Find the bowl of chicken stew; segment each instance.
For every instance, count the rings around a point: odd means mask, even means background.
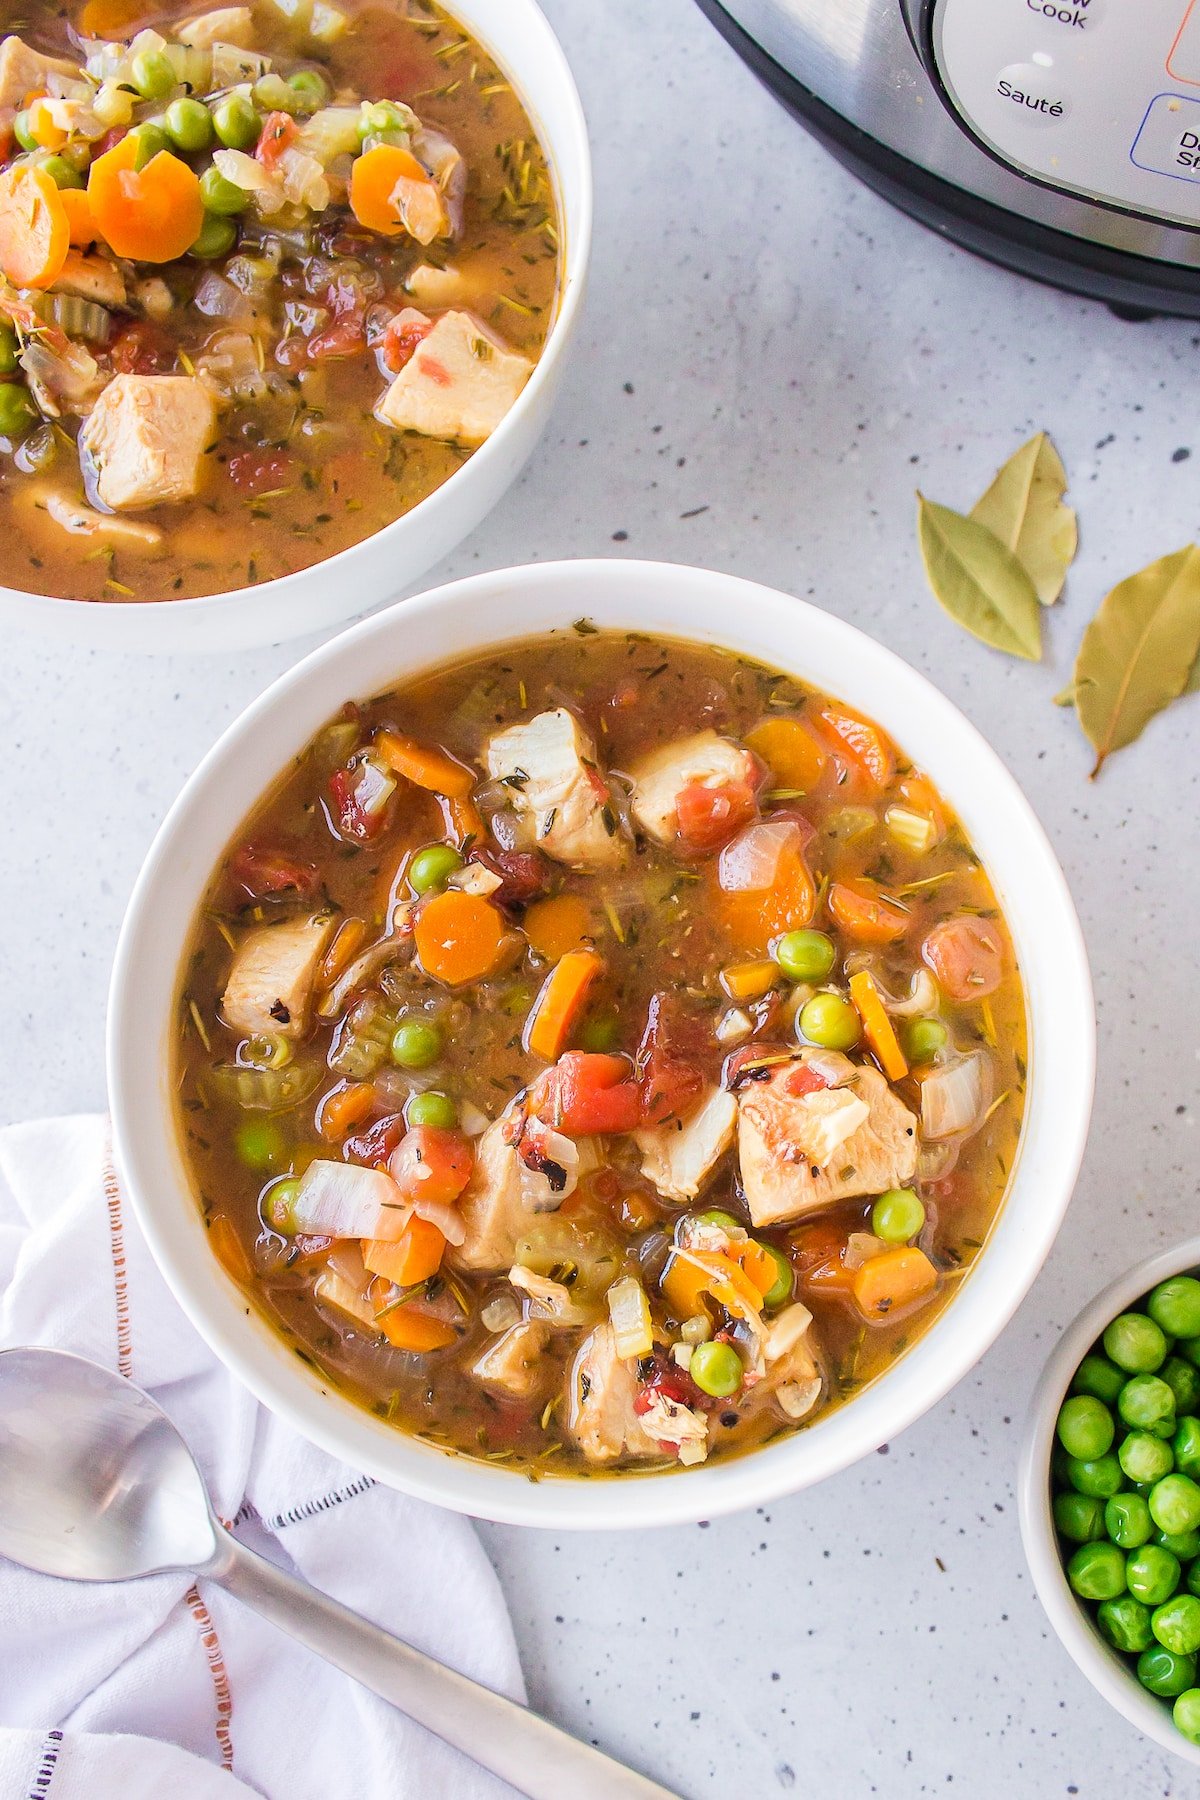
[[[998,1331],[1038,1268],[1068,1197],[1091,1098],[1091,993],[1069,897],[1036,822],[1008,777],[954,709],[905,666],[838,620],[784,596],[702,571],[619,563],[551,566],[462,582],[349,633],[267,694],[194,777],[153,852],[131,909],[113,982],[112,1077],[120,1159],[156,1254],[199,1326],[267,1402],[371,1472],[469,1511],[535,1522],[596,1525],[700,1517],[808,1483],[879,1444],[941,1395]]]
[[[226,647],[311,631],[394,594],[481,518],[529,454],[575,314],[591,229],[586,137],[574,87],[548,26],[531,1],[471,0],[453,15],[427,0],[257,0],[254,5],[138,12],[111,0],[24,11],[0,47],[0,457],[0,503],[14,547],[0,604],[10,617],[93,641],[168,648]]]

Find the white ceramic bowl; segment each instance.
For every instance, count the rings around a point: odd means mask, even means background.
[[[785,595],[726,575],[663,564],[587,560],[487,573],[410,600],[342,634],[273,685],[226,733],[191,778],[156,839],[134,892],[117,952],[109,1016],[109,1078],[118,1158],[146,1236],[175,1294],[214,1349],[263,1401],[324,1447],[386,1482],[474,1515],[561,1528],[639,1526],[705,1518],[793,1491],[843,1468],[917,1419],[970,1368],[1007,1322],[1044,1260],[1071,1194],[1087,1130],[1093,1080],[1093,1010],[1084,946],[1067,887],[1035,816],[995,754],[948,700],[898,658],[838,618]],[[955,1300],[908,1354],[848,1403],[801,1432],[747,1455],[689,1471],[601,1480],[527,1480],[520,1474],[454,1457],[395,1431],[325,1388],[248,1307],[212,1257],[174,1129],[169,1088],[177,986],[185,937],[215,865],[254,799],[342,703],[474,652],[567,626],[583,615],[604,626],[711,642],[748,654],[837,695],[880,722],[947,795],[987,866],[1012,932],[1026,984],[1030,1019],[1030,1079],[1025,1127],[1008,1198],[990,1240]]]
[[[1200,1767],[1200,1746],[1186,1740],[1173,1725],[1169,1702],[1145,1691],[1128,1665],[1102,1637],[1067,1582],[1051,1509],[1050,1464],[1058,1412],[1079,1364],[1111,1321],[1165,1279],[1183,1272],[1200,1272],[1200,1235],[1154,1255],[1116,1279],[1081,1312],[1063,1334],[1048,1361],[1032,1400],[1019,1472],[1018,1501],[1021,1532],[1036,1591],[1050,1621],[1067,1651],[1098,1692],[1130,1722],[1167,1750]]]
[[[87,603],[34,595],[0,585],[0,625],[19,625],[51,640],[98,648],[159,653],[226,652],[307,635],[353,618],[399,595],[466,537],[494,507],[525,464],[545,426],[583,303],[592,232],[592,173],[586,123],[574,79],[555,35],[534,0],[448,0],[448,10],[488,51],[518,91],[545,148],[558,196],[564,232],[562,283],[555,319],[534,374],[498,429],[444,484],[414,509],[359,544],[298,573],[238,591],[179,601]]]

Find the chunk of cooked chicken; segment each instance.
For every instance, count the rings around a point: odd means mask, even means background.
[[[623,1456],[653,1457],[662,1455],[658,1442],[649,1435],[635,1409],[638,1390],[635,1361],[618,1357],[612,1324],[606,1322],[596,1326],[583,1343],[569,1371],[567,1383],[567,1426],[580,1450],[590,1463],[609,1463]]]
[[[0,107],[14,112],[22,108],[29,94],[46,92],[50,76],[59,76],[68,80],[80,78],[81,71],[78,65],[66,60],[49,56],[29,46],[18,36],[7,36],[0,44]]]
[[[96,472],[96,491],[102,503],[114,509],[144,507],[194,496],[199,491],[204,457],[215,439],[216,407],[209,389],[195,377],[118,374],[107,384],[80,434],[80,442]]]
[[[382,397],[376,410],[380,420],[391,427],[477,447],[491,435],[519,396],[534,368],[530,359],[508,349],[472,315],[453,310],[441,316]]]
[[[586,1139],[578,1143],[549,1127],[528,1112],[527,1096],[521,1094],[479,1137],[471,1178],[459,1201],[459,1213],[466,1231],[463,1243],[452,1251],[453,1260],[466,1269],[507,1270],[514,1264],[517,1244],[539,1214],[558,1210],[574,1190],[580,1176],[595,1164],[595,1141]]]
[[[529,1398],[537,1391],[547,1370],[542,1357],[550,1338],[550,1327],[544,1320],[530,1319],[512,1325],[488,1346],[474,1363],[471,1373],[487,1387],[500,1390],[516,1398]]]
[[[116,264],[102,257],[82,254],[74,249],[68,251],[61,272],[49,291],[79,296],[109,307],[124,307],[126,300],[126,285],[124,277]]]
[[[464,271],[449,266],[441,268],[422,262],[405,277],[404,290],[417,307],[432,311],[463,305],[478,299],[483,288],[481,277],[477,273]]]
[[[634,784],[631,799],[631,812],[639,827],[660,844],[669,845],[676,839],[678,827],[677,803],[681,790],[694,785],[716,788],[733,783],[753,784],[756,771],[754,760],[748,751],[710,729],[665,745],[636,762],[628,772]]]
[[[796,1301],[771,1320],[762,1348],[765,1373],[750,1391],[753,1399],[770,1396],[789,1419],[797,1420],[807,1415],[820,1399],[823,1382],[820,1364],[820,1349],[812,1315],[802,1303]]]
[[[511,793],[516,810],[533,816],[538,847],[556,860],[586,871],[618,867],[625,859],[628,844],[619,830],[607,783],[599,769],[595,745],[575,716],[561,707],[499,732],[486,747],[486,763],[491,779],[503,782]]]
[[[666,1200],[681,1204],[696,1198],[710,1177],[716,1165],[734,1141],[738,1110],[737,1100],[728,1090],[715,1086],[709,1089],[697,1108],[684,1119],[673,1119],[661,1126],[639,1129],[632,1134],[641,1154],[642,1171]]]
[[[174,26],[174,34],[180,42],[195,48],[211,48],[214,44],[221,43],[244,49],[251,47],[254,33],[253,17],[250,8],[245,6],[233,6],[215,9],[183,21]]]
[[[831,1059],[827,1052],[805,1050],[796,1061],[769,1069],[767,1079],[746,1081],[738,1093],[738,1146],[742,1182],[753,1224],[763,1226],[794,1220],[839,1201],[902,1187],[915,1176],[919,1148],[917,1119],[896,1095],[880,1072],[869,1065],[856,1066],[844,1058]],[[808,1089],[809,1072],[818,1068],[835,1071],[835,1082]]]
[[[37,491],[34,502],[64,530],[74,535],[90,537],[125,549],[146,552],[159,548],[163,542],[163,534],[156,526],[103,513],[47,489]]]
[[[306,1031],[315,978],[335,922],[332,914],[318,914],[254,928],[241,942],[235,954],[222,1001],[222,1014],[231,1028],[245,1035],[299,1037]]]

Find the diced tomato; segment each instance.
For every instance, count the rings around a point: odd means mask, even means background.
[[[97,159],[116,146],[127,134],[128,126],[117,126],[112,128],[107,132],[93,145],[92,150],[93,159]]]
[[[637,1066],[641,1084],[641,1120],[650,1126],[685,1117],[699,1098],[704,1085],[704,1073],[699,1059],[706,1042],[704,1024],[685,1013],[671,995],[655,994],[650,1001],[647,1022],[637,1053]]]
[[[568,1135],[625,1133],[634,1130],[641,1121],[641,1094],[630,1059],[623,1056],[571,1051],[562,1056],[543,1081],[537,1101],[538,1116]]]
[[[476,862],[501,877],[502,885],[490,896],[495,903],[509,907],[524,906],[544,893],[549,885],[551,877],[551,864],[539,851],[504,850],[483,845],[471,849],[467,862]]]
[[[830,1084],[824,1076],[816,1069],[802,1063],[796,1066],[787,1076],[784,1086],[789,1095],[799,1097],[827,1088]]]
[[[379,1118],[365,1130],[347,1139],[341,1148],[344,1159],[373,1167],[385,1163],[405,1136],[406,1126],[403,1114],[398,1112]]]
[[[361,309],[353,310],[347,309],[342,315],[336,318],[332,324],[307,340],[307,353],[310,360],[318,361],[355,355],[364,350],[366,345],[364,317]]]
[[[386,328],[383,341],[383,359],[386,366],[393,374],[398,374],[410,360],[417,347],[432,329],[432,322],[415,316],[409,308],[406,316],[402,314],[393,319]]]
[[[695,782],[682,789],[676,797],[678,833],[683,848],[694,854],[711,854],[724,847],[758,813],[755,792],[747,781],[730,781],[715,787]]]
[[[149,320],[137,320],[126,325],[110,343],[110,355],[113,368],[116,373],[153,374],[168,373],[175,368],[176,351],[166,335]]]
[[[274,170],[283,152],[295,142],[299,129],[294,118],[285,112],[269,112],[264,119],[261,135],[254,152],[255,159],[267,170]]]
[[[461,1132],[428,1126],[414,1126],[405,1135],[389,1159],[388,1170],[404,1198],[410,1201],[427,1200],[441,1204],[453,1202],[467,1185],[473,1166],[473,1151],[470,1141]]]
[[[330,779],[330,792],[337,824],[342,832],[361,841],[371,841],[383,831],[387,817],[387,806],[374,806],[369,785],[374,765],[363,763],[355,767],[337,769]]]
[[[320,878],[315,866],[291,857],[281,850],[257,843],[246,843],[230,859],[229,872],[233,880],[253,898],[258,899],[277,894],[294,892],[308,898],[317,891]]]
[[[922,946],[922,957],[949,998],[964,1003],[986,998],[999,986],[1004,970],[1004,949],[999,932],[992,922],[968,914],[964,914],[942,921],[928,933]]]
[[[634,1410],[640,1416],[648,1412],[656,1396],[660,1395],[679,1404],[699,1410],[708,1400],[687,1372],[672,1360],[659,1352],[654,1352],[653,1366],[634,1401]]]
[[[268,492],[287,485],[293,480],[296,466],[295,460],[289,452],[280,449],[252,448],[237,453],[229,459],[228,471],[231,481],[240,491],[252,495]]]

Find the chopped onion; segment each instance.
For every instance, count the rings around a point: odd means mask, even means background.
[[[783,1382],[776,1391],[774,1396],[784,1413],[793,1421],[803,1418],[811,1411],[821,1394],[822,1380],[818,1374],[801,1381]]]
[[[300,1178],[292,1210],[296,1232],[341,1238],[374,1238],[394,1241],[401,1236],[414,1209],[405,1202],[393,1180],[384,1172],[346,1163],[320,1159],[311,1162]]]
[[[252,310],[245,295],[237,287],[214,272],[206,272],[198,284],[193,297],[193,303],[197,310],[209,318],[228,320],[238,320],[250,317]]]
[[[482,1109],[470,1102],[462,1102],[459,1111],[459,1127],[466,1137],[475,1138],[481,1136],[491,1122]]]
[[[923,1146],[919,1152],[917,1178],[922,1183],[932,1183],[943,1179],[952,1172],[957,1162],[961,1145],[952,1141],[943,1141]]]
[[[977,1050],[953,1062],[936,1066],[921,1084],[922,1132],[923,1139],[935,1141],[974,1131],[981,1123],[990,1101],[992,1084],[990,1065]]]
[[[644,1357],[653,1351],[653,1330],[649,1304],[643,1285],[631,1274],[622,1277],[608,1289],[607,1300],[617,1355],[623,1359]]]
[[[500,1334],[519,1322],[521,1318],[520,1306],[514,1297],[506,1294],[493,1299],[481,1310],[480,1318],[486,1330],[493,1334]]]
[[[845,1266],[853,1271],[863,1267],[865,1263],[886,1252],[890,1247],[885,1241],[867,1232],[854,1232],[848,1236],[842,1259]]]
[[[755,823],[746,829],[722,851],[719,862],[719,883],[725,892],[758,891],[769,889],[774,885],[782,856],[791,846],[800,844],[801,830],[793,819]]]
[[[827,1087],[838,1087],[848,1084],[857,1073],[856,1066],[842,1052],[814,1047],[806,1047],[800,1060],[813,1075],[819,1076]]]
[[[466,1239],[466,1225],[459,1212],[451,1205],[419,1197],[412,1204],[412,1212],[417,1216],[436,1226],[449,1243],[455,1246],[461,1245]]]

